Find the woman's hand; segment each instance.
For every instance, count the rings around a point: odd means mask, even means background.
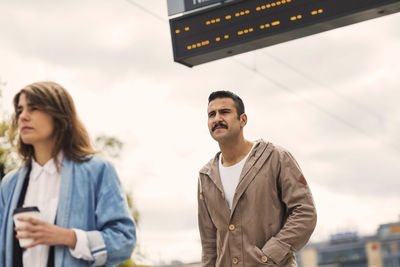
[[[22,231],[26,231],[27,233],[23,235],[16,235],[17,239],[26,238],[30,238],[35,239],[30,245],[24,248],[29,248],[34,247],[38,245],[47,245],[51,246],[58,245],[65,245],[74,250],[76,243],[76,236],[74,231],[70,229],[60,227],[56,225],[52,224],[33,218],[20,218],[17,220],[30,223],[30,225],[15,228],[15,232]]]

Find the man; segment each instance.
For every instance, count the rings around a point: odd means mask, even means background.
[[[252,142],[245,139],[243,133],[247,120],[242,100],[232,92],[226,91],[215,91],[208,97],[208,127],[211,135],[218,143],[221,151],[200,170],[199,183],[198,213],[199,227],[202,245],[202,267],[221,267],[238,266],[245,267],[268,266],[297,266],[294,253],[302,248],[308,241],[316,225],[316,212],[310,190],[304,177],[297,163],[290,153],[283,149],[263,140]]]

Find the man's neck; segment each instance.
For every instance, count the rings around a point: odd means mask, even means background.
[[[223,166],[231,166],[241,161],[250,151],[253,145],[253,143],[243,138],[241,138],[234,142],[224,143],[219,143],[220,148],[222,155],[222,160]]]

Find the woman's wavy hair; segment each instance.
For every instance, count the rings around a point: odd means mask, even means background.
[[[88,155],[96,153],[91,144],[89,136],[85,127],[78,117],[73,100],[69,93],[60,85],[54,82],[49,81],[33,83],[23,88],[15,95],[13,100],[14,110],[14,114],[12,118],[12,123],[11,132],[16,133],[18,129],[18,105],[21,94],[24,94],[28,102],[33,105],[38,109],[52,116],[54,123],[54,130],[53,135],[55,142],[52,152],[52,158],[57,161],[57,155],[61,150],[67,158],[76,162],[83,162],[89,160]],[[34,149],[32,145],[24,143],[19,136],[17,143],[17,149],[20,156],[25,163],[33,158],[34,154]]]

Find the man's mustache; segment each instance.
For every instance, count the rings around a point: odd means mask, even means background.
[[[226,124],[225,126],[225,124],[221,122],[216,124],[212,127],[212,131],[213,131],[218,127],[222,127],[226,129],[228,128]]]

